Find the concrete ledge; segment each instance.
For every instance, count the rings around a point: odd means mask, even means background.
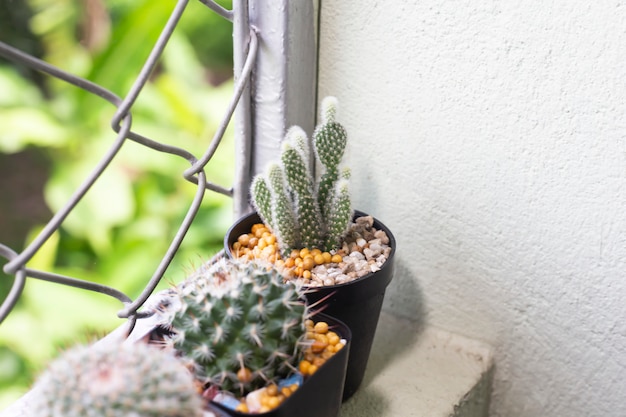
[[[412,322],[382,312],[364,381],[358,392],[342,406],[340,417],[397,416],[460,417],[488,417],[493,361],[491,348],[483,343],[430,327],[421,329]]]
[[[342,406],[340,417],[418,417],[488,417],[493,365],[492,352],[490,347],[482,343],[430,327],[422,329],[412,322],[382,312],[364,380],[358,392]],[[17,402],[0,413],[0,417],[27,417],[29,398],[37,393],[31,390]],[[140,321],[128,341],[132,343],[135,338],[140,338],[153,327],[150,319]],[[125,330],[122,326],[97,343],[104,343],[123,338]]]

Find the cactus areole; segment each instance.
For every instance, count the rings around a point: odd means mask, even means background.
[[[306,133],[300,128],[296,126],[288,130],[284,141],[280,162],[270,165],[266,173],[256,176],[253,180],[250,191],[253,205],[265,224],[270,227],[277,239],[281,252],[287,255],[292,249],[309,248],[319,248],[327,251],[337,248],[348,229],[352,216],[352,210],[348,187],[349,169],[341,167],[347,141],[347,134],[343,126],[336,121],[338,104],[334,97],[326,97],[321,104],[321,121],[313,134],[313,145],[316,161],[323,169],[319,178],[315,178],[308,150]]]
[[[178,310],[172,317],[171,329],[173,333],[171,340],[175,348],[187,358],[198,379],[238,395],[242,395],[285,377],[295,369],[299,356],[298,342],[304,337],[306,308],[295,286],[283,284],[281,274],[270,266],[223,259],[199,271],[177,289],[180,302]]]

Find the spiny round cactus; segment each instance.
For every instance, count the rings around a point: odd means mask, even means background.
[[[280,273],[268,265],[261,265],[254,263],[242,263],[226,259],[222,259],[199,271],[177,289],[180,300],[177,310],[172,317],[171,329],[173,333],[171,341],[176,349],[189,359],[199,379],[213,384],[226,391],[241,395],[264,386],[269,382],[285,377],[294,369],[299,356],[298,341],[304,336],[306,307],[299,299],[299,293],[293,284],[283,284]]]
[[[38,379],[31,404],[33,417],[129,417],[200,417],[203,413],[203,401],[197,391],[192,374],[172,352],[142,343],[131,345],[113,343],[76,347],[66,352],[50,364],[49,368]]]

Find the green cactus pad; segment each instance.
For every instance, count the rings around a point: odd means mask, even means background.
[[[257,212],[260,216],[263,222],[270,226],[273,225],[272,212],[271,203],[272,205],[272,198],[269,186],[268,186],[267,182],[263,176],[257,176],[252,180],[251,191],[252,201]]]
[[[348,230],[353,215],[348,187],[348,181],[345,179],[340,179],[337,184],[333,200],[332,209],[329,216],[328,223],[328,237],[326,241],[326,246],[325,250],[330,250],[339,246],[343,237]]]
[[[322,226],[320,213],[314,193],[314,186],[313,179],[310,173],[307,169],[307,165],[302,154],[294,147],[290,143],[285,143],[281,157],[287,182],[294,194],[294,208],[298,220],[300,239],[299,244],[306,247],[317,247],[321,244],[322,234]]]
[[[270,185],[270,189],[272,193],[271,208],[273,223],[268,224],[277,238],[279,245],[285,252],[298,244],[298,233],[299,227],[293,205],[287,192],[283,171],[279,165],[274,164],[269,167],[268,174]]]

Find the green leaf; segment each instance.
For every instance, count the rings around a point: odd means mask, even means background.
[[[0,151],[7,153],[12,153],[17,152],[32,144],[33,145],[53,147],[63,146],[66,142],[67,136],[67,131],[55,120],[43,111],[35,108],[21,107],[17,108],[0,109],[0,126],[2,126],[0,133]]]

